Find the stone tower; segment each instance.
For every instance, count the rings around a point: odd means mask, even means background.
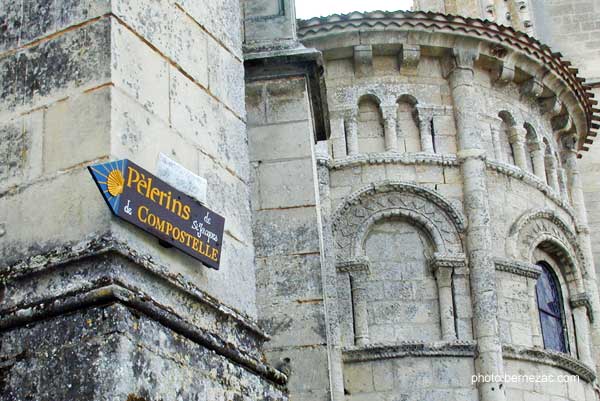
[[[241,7],[238,1],[111,1],[105,0],[71,1],[18,0],[0,3],[0,379],[0,398],[4,401],[41,400],[285,400],[285,375],[265,364],[261,346],[268,336],[257,324],[254,251],[250,204],[250,178],[244,98]],[[160,151],[208,181],[207,205],[227,218],[221,269],[217,272],[178,251],[160,246],[155,238],[111,216],[85,167],[98,162],[129,158],[153,173]]]

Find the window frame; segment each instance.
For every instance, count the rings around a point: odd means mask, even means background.
[[[536,282],[535,290],[536,294],[536,303],[538,311],[538,317],[540,325],[540,330],[544,348],[545,349],[557,352],[568,354],[570,353],[570,347],[568,327],[566,316],[565,305],[562,288],[562,284],[557,274],[551,264],[543,260],[540,260],[535,264],[542,269],[542,273]],[[549,312],[544,310],[540,307],[538,287],[538,283],[542,276],[547,272],[548,279],[552,281],[556,290],[556,294],[554,294],[558,303],[558,307],[560,316],[556,316]],[[546,343],[546,339],[544,335],[544,329],[542,321],[542,313],[560,321],[562,338],[563,338],[564,350],[560,350],[548,347]]]

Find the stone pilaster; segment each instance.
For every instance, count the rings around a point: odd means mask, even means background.
[[[465,42],[465,47],[455,47],[452,58],[448,62],[448,75],[457,128],[458,156],[460,160],[463,179],[464,204],[465,212],[469,223],[466,235],[466,242],[470,272],[473,314],[474,337],[477,342],[476,373],[484,375],[504,375],[502,349],[498,333],[498,311],[494,264],[491,255],[491,238],[489,205],[486,180],[485,152],[482,144],[481,129],[478,119],[478,109],[484,102],[473,85],[474,77],[473,64],[478,55],[477,49]],[[505,401],[505,390],[499,387],[499,383],[478,383],[481,401]]]

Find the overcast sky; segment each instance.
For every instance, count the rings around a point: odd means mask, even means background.
[[[391,10],[389,11],[402,10],[408,10],[412,5],[412,0],[296,0],[296,10],[297,18],[306,19],[317,16],[325,16],[336,13],[346,13],[356,11]]]

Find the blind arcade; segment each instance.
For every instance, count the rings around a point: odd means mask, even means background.
[[[205,207],[196,200],[178,190],[129,160],[125,159],[87,167],[113,214],[155,236],[167,244],[177,248],[214,269],[219,269],[225,218]]]

